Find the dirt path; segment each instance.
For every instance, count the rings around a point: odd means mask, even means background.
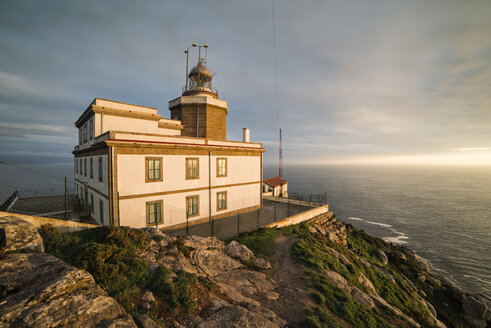
[[[269,304],[271,309],[276,312],[278,316],[287,321],[291,326],[295,326],[304,320],[305,316],[304,310],[307,305],[314,306],[313,302],[310,298],[309,293],[303,279],[303,273],[295,264],[290,255],[290,249],[299,238],[295,234],[288,236],[283,236],[275,240],[276,244],[276,251],[274,257],[274,271],[271,278],[276,281],[278,285],[275,291],[280,294],[280,298],[274,301]]]

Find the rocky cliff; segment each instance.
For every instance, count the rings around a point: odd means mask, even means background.
[[[407,249],[393,246],[344,224],[329,214],[299,225],[280,229],[262,229],[225,242],[216,239],[193,236],[178,238],[170,237],[153,228],[137,230],[124,227],[102,227],[63,235],[48,225],[38,231],[26,222],[14,217],[0,217],[0,226],[7,231],[7,253],[0,261],[0,327],[287,327],[485,327],[491,323],[490,301],[485,296],[465,294],[446,278],[433,276],[425,260]]]

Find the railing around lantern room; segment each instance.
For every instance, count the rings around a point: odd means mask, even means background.
[[[209,87],[199,87],[191,85],[191,86],[184,85],[182,88],[182,93],[189,91],[200,91],[211,92],[217,95],[218,97],[218,89],[211,86]]]

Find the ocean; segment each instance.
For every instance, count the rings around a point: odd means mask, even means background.
[[[306,201],[311,194],[327,194],[327,202],[337,217],[374,236],[407,246],[429,261],[434,272],[447,275],[465,290],[491,296],[491,168],[476,167],[396,166],[367,166],[311,165],[307,166],[288,166],[284,168],[284,175],[287,180],[290,193],[303,194]],[[68,190],[73,193],[73,163],[36,165],[16,164],[12,165],[0,164],[0,204],[15,190],[20,190],[21,197],[64,193],[64,177],[68,175]],[[264,167],[264,178],[277,176],[277,168]]]
[[[302,194],[307,201],[309,194],[327,193],[327,201],[332,212],[343,221],[363,230],[369,234],[397,244],[402,244],[415,251],[428,261],[433,271],[448,276],[464,290],[491,296],[491,167],[419,166],[371,166],[311,165],[309,166],[289,166],[284,169],[284,176],[288,181],[288,189],[290,193]],[[264,177],[277,176],[277,169],[269,167],[264,169]]]

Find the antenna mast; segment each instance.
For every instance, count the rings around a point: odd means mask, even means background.
[[[277,64],[276,37],[275,22],[275,18],[274,14],[275,10],[274,5],[274,0],[272,0],[272,25],[273,39],[274,61],[275,86],[276,113],[276,119],[279,130],[279,177],[282,178],[282,131],[279,119],[278,91],[278,87]]]
[[[282,178],[282,130],[280,127],[279,132],[279,177]]]

